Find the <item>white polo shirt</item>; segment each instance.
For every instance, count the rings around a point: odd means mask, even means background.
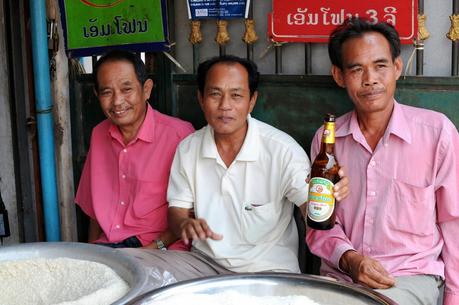
[[[241,150],[231,165],[227,167],[218,153],[213,134],[213,129],[208,125],[190,135],[180,143],[173,161],[168,188],[169,207],[194,208],[196,218],[204,218],[213,231],[223,235],[223,240],[193,241],[193,247],[207,255],[226,268],[236,272],[253,272],[266,271],[299,272],[297,255],[298,251],[298,235],[293,213],[293,203],[298,206],[307,201],[308,189],[305,180],[310,171],[310,162],[305,152],[293,138],[282,131],[248,116],[248,131]]]

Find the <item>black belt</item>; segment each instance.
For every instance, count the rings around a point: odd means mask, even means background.
[[[137,248],[142,247],[142,243],[140,241],[136,236],[132,236],[132,237],[127,238],[120,242],[114,243],[96,243],[96,244],[113,248]]]

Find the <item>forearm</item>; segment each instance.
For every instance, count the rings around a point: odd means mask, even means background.
[[[89,223],[88,236],[88,242],[92,243],[93,242],[98,239],[100,235],[102,232],[102,230],[97,221],[91,218]]]
[[[341,225],[337,223],[333,229],[325,231],[316,230],[307,228],[306,237],[306,241],[311,252],[314,254],[327,261],[336,268],[339,268],[339,262],[342,256],[346,251],[354,249],[353,245],[343,232]]]
[[[169,228],[170,232],[177,238],[181,238],[182,233],[183,223],[191,218],[191,209],[180,208],[176,207],[170,207],[168,210],[168,214]]]

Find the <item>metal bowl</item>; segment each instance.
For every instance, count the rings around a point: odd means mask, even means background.
[[[368,305],[375,304],[396,305],[397,303],[382,295],[370,289],[361,286],[333,281],[322,277],[309,275],[284,273],[261,273],[255,274],[251,274],[223,275],[185,281],[151,291],[132,300],[128,305],[154,305],[156,301],[163,300],[182,294],[215,294],[230,290],[235,290],[242,294],[254,296],[277,296],[300,295],[306,296],[320,304],[327,305]]]
[[[144,268],[136,261],[132,258],[114,249],[102,246],[82,243],[62,242],[44,242],[42,243],[27,243],[0,247],[0,261],[22,260],[26,259],[43,258],[57,258],[62,257],[69,258],[92,261],[104,264],[111,268],[122,278],[127,282],[130,287],[129,292],[111,305],[118,305],[125,304],[129,301],[143,292],[143,288],[146,284],[148,280],[148,275]]]

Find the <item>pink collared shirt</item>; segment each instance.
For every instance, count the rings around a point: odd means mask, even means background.
[[[190,123],[159,113],[148,105],[147,114],[136,138],[127,145],[124,144],[120,130],[108,120],[103,121],[94,128],[92,133],[90,147],[81,177],[75,201],[88,216],[96,220],[104,232],[96,242],[119,242],[130,236],[137,236],[144,246],[149,244],[168,228],[167,215],[168,206],[166,195],[170,169],[177,145],[184,138],[195,130]],[[171,249],[187,249],[183,243],[179,241],[169,247]]]
[[[346,167],[350,182],[350,195],[337,206],[337,225],[330,231],[319,231],[308,228],[306,240],[312,252],[322,258],[321,274],[350,281],[349,277],[338,270],[339,259],[345,251],[352,249],[378,260],[392,276],[423,274],[441,275],[446,281],[444,305],[459,304],[459,195],[459,137],[456,127],[443,115],[433,111],[402,105],[395,102],[393,113],[385,133],[373,152],[368,145],[358,125],[356,113],[350,112],[337,119],[335,152],[340,165]],[[318,153],[322,131],[322,127],[316,134],[313,142],[311,156],[313,160]]]

